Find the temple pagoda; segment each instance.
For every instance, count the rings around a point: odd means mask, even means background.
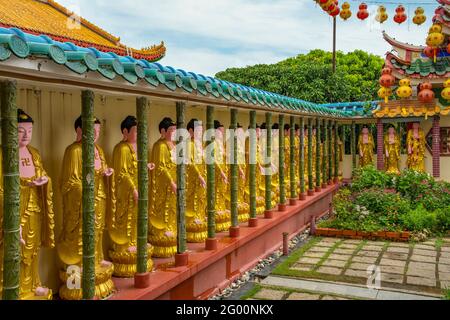
[[[69,42],[81,47],[88,47],[95,48],[102,52],[112,52],[120,56],[132,56],[133,58],[146,60],[150,62],[155,62],[163,58],[166,52],[166,48],[163,41],[158,45],[153,45],[149,47],[140,49],[136,49],[128,47],[120,42],[120,38],[111,34],[66,8],[53,0],[15,0],[13,5],[9,0],[0,0],[0,27],[9,28],[17,28],[25,32],[37,35],[45,35],[56,41],[63,42]]]

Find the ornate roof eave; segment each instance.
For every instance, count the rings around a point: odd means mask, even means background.
[[[436,99],[435,101],[428,103],[423,103],[416,98],[414,99],[410,99],[392,100],[388,102],[380,102],[379,106],[373,113],[376,118],[390,118],[401,117],[405,118],[412,117],[420,117],[424,116],[427,118],[436,115],[448,115],[450,112],[450,106],[444,106]]]
[[[382,33],[385,40],[395,48],[400,48],[408,51],[415,52],[421,52],[426,48],[423,46],[416,46],[414,45],[401,42],[390,36],[384,31]]]

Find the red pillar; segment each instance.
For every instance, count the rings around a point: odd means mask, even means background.
[[[440,118],[439,116],[435,116],[433,120],[433,131],[432,135],[433,139],[432,152],[433,152],[432,156],[433,160],[433,175],[436,179],[440,177]]]
[[[384,126],[381,119],[378,119],[377,122],[377,169],[381,171],[382,170],[384,170]]]

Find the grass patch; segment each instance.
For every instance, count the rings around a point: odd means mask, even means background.
[[[316,292],[308,290],[302,290],[283,287],[277,286],[268,285],[264,285],[262,288],[270,289],[279,291],[283,291],[287,293],[288,293],[287,298],[290,294],[295,293],[303,293],[315,295],[318,295],[320,300],[325,296],[330,296],[338,298],[344,298],[354,300],[359,300],[361,299],[355,297],[343,295],[340,295],[332,293],[328,293]]]
[[[329,257],[334,251],[335,249],[341,245],[344,241],[345,240],[341,240],[337,242],[336,242],[325,254],[314,267],[312,271],[315,271],[322,266],[322,265]]]
[[[254,296],[262,289],[261,285],[257,284],[255,284],[253,288],[248,291],[242,296],[241,295],[240,300],[246,300],[253,297]]]
[[[446,288],[448,289],[444,289],[443,292],[444,296],[443,294],[443,299],[446,300],[450,300],[450,288]]]
[[[302,255],[322,239],[321,237],[315,237],[296,251],[290,254],[290,256],[282,263],[277,266],[272,272],[272,274],[276,274],[281,275],[286,274],[286,272],[291,271],[293,271],[289,268],[298,261]]]
[[[435,242],[435,246],[438,251],[441,250],[442,247],[444,243],[442,237],[438,237]]]

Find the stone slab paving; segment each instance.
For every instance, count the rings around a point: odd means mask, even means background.
[[[378,274],[381,279],[382,288],[386,287],[438,294],[450,284],[450,238],[445,238],[438,242],[434,239],[421,243],[403,243],[378,241],[351,240],[332,238],[323,238],[312,245],[309,249],[290,269],[305,271],[301,274],[301,278],[318,279],[351,283],[364,283]]]

